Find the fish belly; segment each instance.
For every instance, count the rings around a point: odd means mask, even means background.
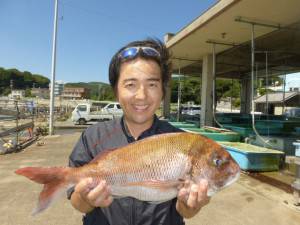
[[[133,197],[143,201],[156,202],[162,202],[167,201],[176,197],[178,190],[178,186],[184,182],[191,167],[188,157],[182,153],[178,152],[167,158],[161,158],[149,160],[143,167],[135,168],[133,163],[132,169],[125,168],[127,172],[114,174],[106,179],[110,185],[111,183],[112,195],[116,197]]]

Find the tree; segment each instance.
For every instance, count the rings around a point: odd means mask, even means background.
[[[50,80],[47,78],[41,75],[37,75],[37,74],[34,75],[28,71],[26,71],[22,72],[16,69],[5,69],[0,67],[0,95],[6,95],[10,93],[10,86],[12,82],[13,86],[12,89],[25,89],[32,88],[34,82],[36,88],[37,87],[46,88],[49,86]]]
[[[171,80],[171,102],[175,103],[178,99],[178,86],[180,81],[182,83],[181,96],[181,103],[185,103],[189,101],[194,101],[196,105],[201,103],[201,80],[198,78],[189,78],[185,77],[180,80],[176,79]],[[240,85],[238,80],[224,79],[217,79],[216,82],[216,101],[220,101],[223,98],[227,97],[231,97],[235,99],[239,99],[240,97]]]

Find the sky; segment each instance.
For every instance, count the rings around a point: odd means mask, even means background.
[[[108,83],[108,67],[111,58],[117,50],[131,41],[144,39],[148,37],[156,37],[162,40],[166,33],[176,33],[190,23],[217,2],[216,0],[189,0],[185,1],[173,0],[130,0],[126,1],[116,0],[105,1],[97,0],[59,0],[56,71],[56,80],[61,80],[65,82],[84,82],[99,81]],[[0,0],[0,67],[8,68],[16,68],[21,71],[28,71],[34,74],[39,74],[51,78],[51,62],[54,12],[54,0]],[[287,85],[300,86],[300,74],[296,74],[287,77]]]
[[[105,1],[97,0],[59,0],[57,43],[56,80],[62,80],[66,82],[82,82],[99,81],[108,83],[108,66],[111,58],[118,49],[132,41],[153,37],[163,40],[164,35],[169,32],[175,33],[191,22],[214,4],[217,0],[191,0],[185,1],[163,0],[130,0],[126,1],[116,0]],[[6,69],[15,68],[21,71],[28,71],[34,74],[41,74],[51,79],[51,62],[54,10],[54,0],[0,0],[0,66]]]

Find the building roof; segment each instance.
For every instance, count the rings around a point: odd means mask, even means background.
[[[174,73],[178,73],[179,67],[182,74],[191,75],[201,75],[202,71],[202,57],[212,53],[212,44],[207,42],[216,42],[225,44],[216,44],[217,62],[216,75],[220,77],[240,78],[250,73],[251,69],[251,48],[250,44],[251,36],[251,24],[244,21],[255,23],[255,40],[256,50],[265,51],[272,51],[269,55],[268,60],[270,72],[277,73],[295,72],[300,71],[300,16],[299,12],[300,4],[300,0],[289,0],[288,2],[281,0],[276,1],[272,0],[220,0],[209,9],[174,35],[169,35],[166,41],[167,48],[170,50],[173,57],[172,61]],[[257,53],[255,57],[259,69],[264,75],[265,59],[265,53]],[[268,26],[262,26],[257,24],[263,24]]]
[[[284,101],[282,100],[287,101],[292,98],[296,96],[300,96],[300,92],[277,92],[273,93],[269,93],[268,96],[267,95],[263,95],[254,100],[255,103],[266,103],[267,98],[269,103],[281,103]]]

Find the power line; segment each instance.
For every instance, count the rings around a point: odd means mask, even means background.
[[[139,23],[138,23],[135,21],[127,20],[126,18],[118,19],[121,18],[116,16],[116,15],[111,14],[107,14],[107,11],[100,10],[98,9],[96,10],[83,7],[78,7],[73,4],[70,4],[72,0],[70,0],[66,2],[62,2],[60,3],[66,6],[77,10],[85,13],[89,15],[92,14],[100,16],[103,16],[111,20],[114,20],[120,23],[123,23],[132,26],[136,26],[145,28],[158,29],[159,29],[159,27],[149,26],[149,24]]]

